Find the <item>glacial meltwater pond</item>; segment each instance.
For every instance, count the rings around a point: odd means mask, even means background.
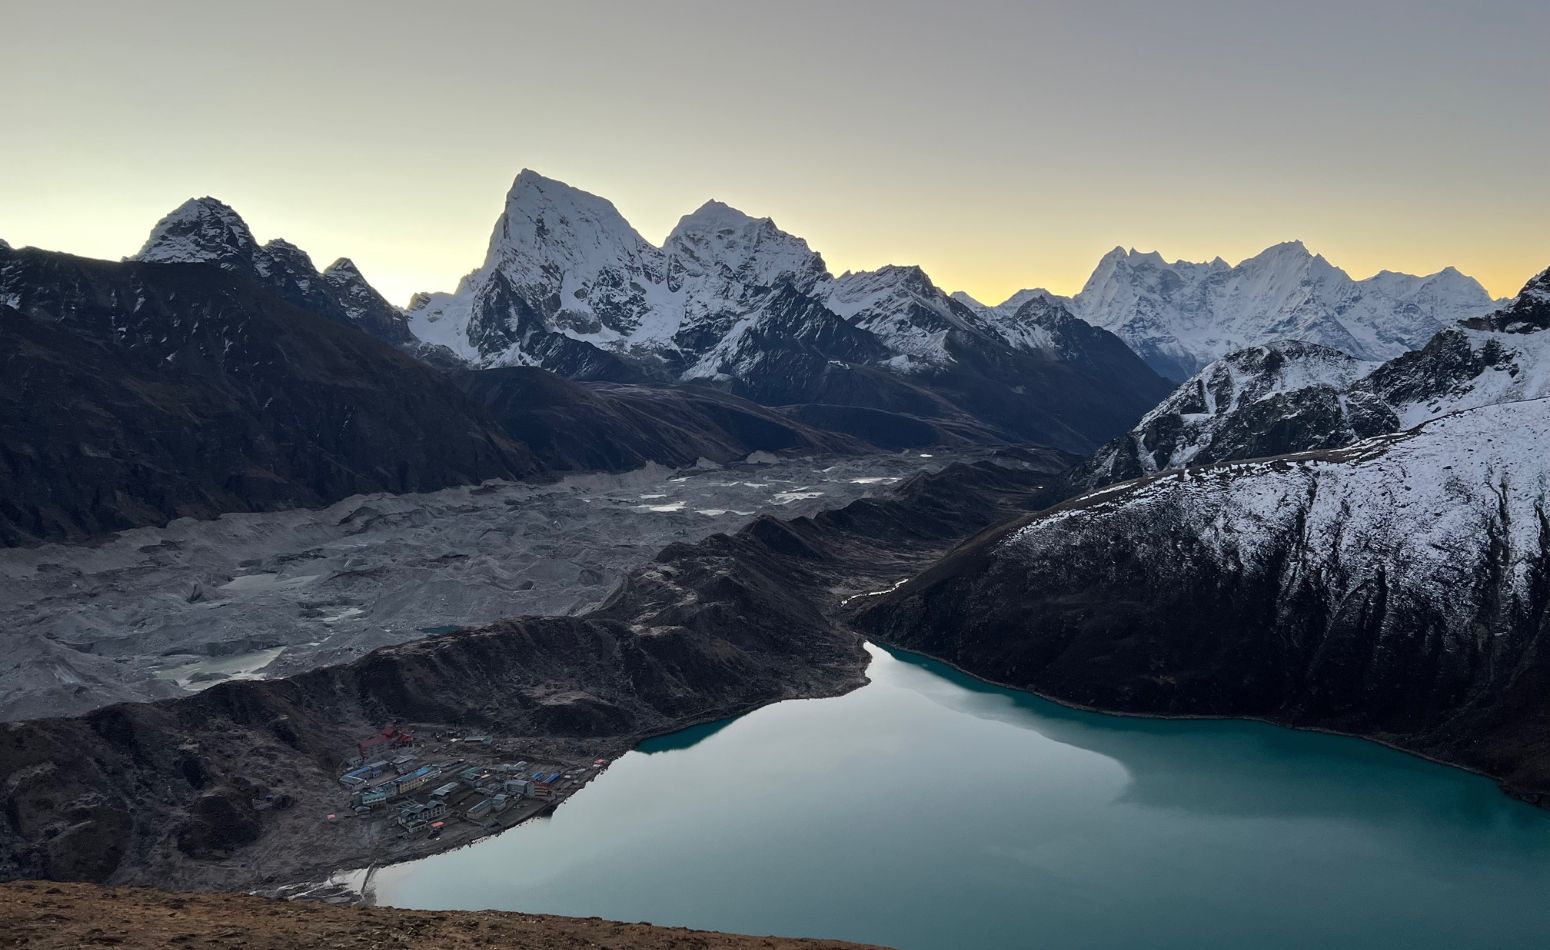
[[[1030,947],[1067,948],[1542,948],[1550,945],[1550,815],[1510,800],[1486,780],[1357,740],[1296,732],[1252,723],[1144,720],[1075,712],[1021,693],[991,687],[933,663],[872,648],[871,684],[842,698],[780,703],[732,721],[661,738],[622,758],[554,815],[473,846],[376,873],[378,903],[417,908],[492,908],[622,919],[760,934],[824,936],[913,948]]]

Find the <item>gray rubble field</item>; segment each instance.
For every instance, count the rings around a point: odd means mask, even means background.
[[[913,473],[940,468],[948,459],[907,452],[857,458],[757,459],[727,467],[675,471],[657,465],[621,475],[584,475],[545,485],[502,482],[417,495],[358,495],[323,509],[231,514],[212,520],[181,519],[161,528],[135,529],[94,545],[51,545],[0,551],[0,646],[0,721],[76,714],[111,703],[174,696],[232,678],[280,676],[353,659],[378,647],[513,616],[575,614],[600,603],[624,574],[669,544],[736,529],[762,513],[794,518],[882,492]]]

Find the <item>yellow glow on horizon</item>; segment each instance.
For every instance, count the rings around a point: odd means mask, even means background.
[[[917,263],[941,286],[991,303],[1029,285],[1072,294],[1112,246],[1156,249],[1169,259],[1238,261],[1278,242],[1297,238],[1358,279],[1382,269],[1428,274],[1451,264],[1505,297],[1550,263],[1550,192],[1543,184],[1550,115],[1550,59],[1539,49],[1550,8],[1523,2],[1479,10],[1441,5],[1422,18],[1398,16],[1381,1],[1344,12],[1338,31],[1292,4],[1132,3],[1121,16],[1099,4],[851,0],[753,5],[687,0],[668,5],[464,0],[455,11],[407,0],[275,0],[260,6],[172,0],[57,0],[8,8],[0,55],[26,88],[7,103],[6,146],[0,153],[0,239],[110,259],[133,253],[159,217],[190,196],[211,194],[238,209],[261,240],[284,236],[324,264],[345,255],[395,304],[419,290],[447,290],[479,262],[511,178],[524,165],[610,199],[647,239],[659,242],[680,216],[713,196],[807,239],[835,272]],[[586,38],[582,67],[570,41]]]
[[[1079,292],[1101,256],[1116,246],[1159,251],[1167,260],[1207,260],[1220,255],[1233,265],[1279,241],[1298,239],[1358,280],[1384,269],[1426,275],[1450,265],[1479,280],[1493,297],[1510,297],[1550,262],[1550,245],[1529,240],[1506,247],[1439,248],[1408,234],[1371,248],[1360,240],[1312,239],[1291,233],[1213,242],[1209,235],[1154,244],[1124,237],[1116,227],[1110,237],[1054,242],[1037,233],[998,234],[971,221],[964,240],[942,241],[942,230],[925,221],[908,231],[892,226],[879,235],[865,225],[871,215],[839,204],[806,208],[807,232],[790,226],[778,207],[744,207],[749,214],[773,217],[779,226],[806,239],[836,274],[894,264],[919,264],[945,292],[964,291],[984,303],[997,304],[1019,290],[1038,286],[1063,296]],[[338,257],[350,257],[385,298],[402,306],[415,292],[448,290],[482,262],[490,229],[500,210],[503,191],[493,191],[482,216],[472,207],[440,220],[398,216],[367,197],[365,206],[299,209],[285,197],[243,188],[243,195],[211,192],[242,215],[260,242],[283,237],[307,251],[320,271]],[[16,246],[29,245],[112,261],[136,252],[156,221],[185,198],[147,195],[90,206],[90,214],[72,213],[49,199],[7,207],[0,236]],[[650,225],[636,229],[658,246],[679,217],[701,202],[682,204],[682,212],[656,213]],[[656,205],[660,202],[606,195],[624,210],[633,204]],[[1058,228],[1068,232],[1081,225],[1073,221]]]

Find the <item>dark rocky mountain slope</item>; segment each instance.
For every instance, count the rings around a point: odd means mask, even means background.
[[[352,261],[342,257],[320,273],[306,252],[281,238],[260,245],[236,211],[212,197],[189,199],[158,222],[134,260],[147,263],[203,263],[252,279],[292,304],[335,321],[351,325],[429,361],[445,365],[456,364],[455,358],[443,349],[422,344],[409,330],[405,315],[373,289]]]
[[[42,538],[76,538],[177,517],[320,504],[363,492],[429,490],[491,478],[532,478],[545,471],[532,454],[479,412],[452,381],[359,330],[296,308],[245,278],[206,265],[114,264],[27,249],[0,252],[0,499],[0,539],[9,544]]]
[[[1085,707],[1141,714],[1248,717],[1363,736],[1489,774],[1527,800],[1550,801],[1550,477],[1542,447],[1550,443],[1550,398],[1459,411],[1409,431],[1345,448],[1155,476],[1087,495],[986,533],[867,608],[857,626],[885,642],[934,655],[979,676]]]
[[[701,459],[722,463],[744,458],[754,451],[808,454],[857,451],[858,440],[803,423],[779,411],[763,407],[709,387],[576,382],[534,367],[512,367],[458,373],[456,383],[513,438],[522,442],[554,472],[629,470],[653,462],[673,466],[691,466]],[[933,429],[930,442],[942,441]]]

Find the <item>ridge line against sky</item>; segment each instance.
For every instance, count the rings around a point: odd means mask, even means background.
[[[1542,183],[1549,149],[1550,61],[1539,48],[1550,29],[1550,3],[1490,0],[1468,6],[1421,0],[1269,2],[913,2],[738,4],[684,0],[657,4],[464,2],[437,9],[398,0],[270,3],[258,8],[177,0],[59,0],[9,9],[0,49],[23,92],[8,103],[10,140],[0,163],[0,239],[111,259],[134,253],[156,220],[188,197],[209,194],[235,207],[262,240],[283,236],[324,263],[346,255],[395,303],[420,290],[448,290],[480,261],[510,179],[525,165],[608,199],[654,243],[705,199],[716,198],[807,240],[835,272],[917,263],[942,287],[994,302],[1026,286],[1073,294],[1111,247],[1155,248],[1170,260],[1242,259],[1295,238],[1360,280],[1382,269],[1427,274],[1452,265],[1506,297],[1550,262],[1550,191]]]

